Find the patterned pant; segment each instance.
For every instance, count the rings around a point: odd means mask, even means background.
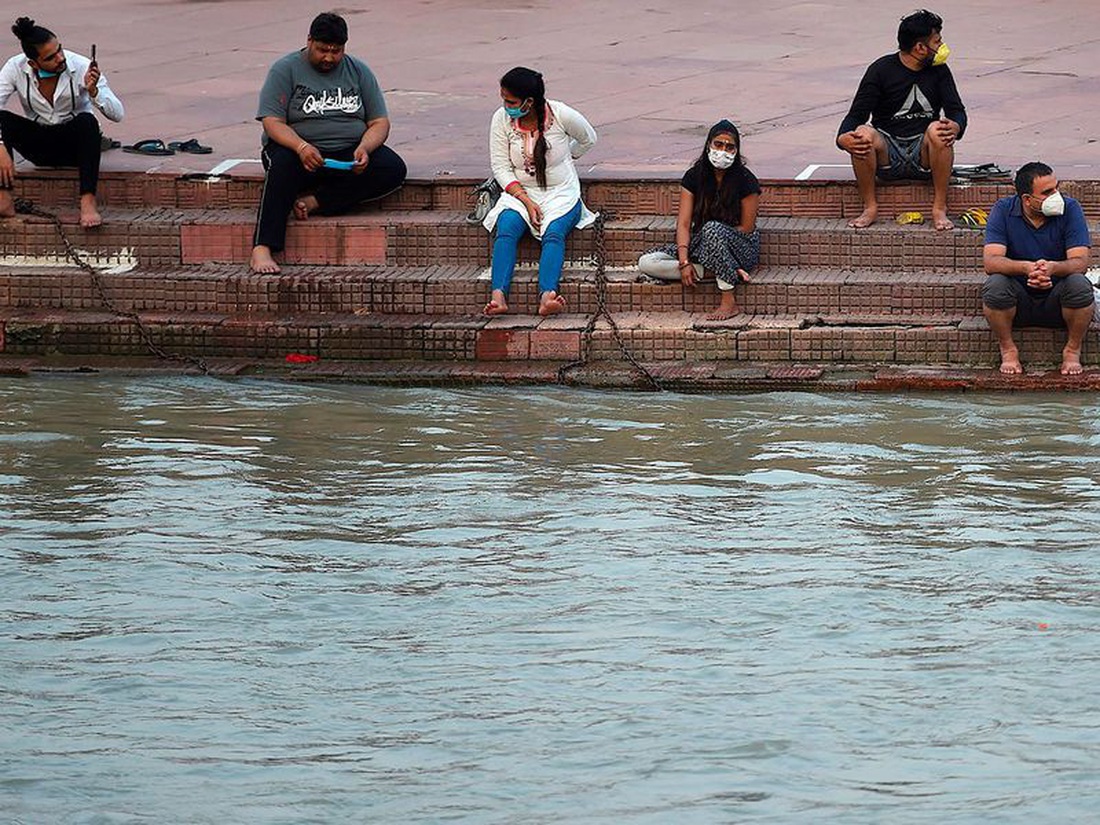
[[[760,254],[760,240],[759,229],[749,234],[742,233],[727,224],[717,221],[708,221],[689,240],[688,257],[690,261],[700,264],[708,271],[713,273],[722,288],[730,289],[738,283],[737,268],[750,272],[758,265]],[[675,258],[677,254],[676,243],[657,246],[646,254],[661,253]]]

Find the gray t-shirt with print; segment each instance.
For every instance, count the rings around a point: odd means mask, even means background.
[[[271,67],[261,91],[257,119],[272,116],[282,118],[303,138],[323,152],[352,148],[361,138],[367,121],[388,116],[383,95],[373,72],[361,61],[347,54],[330,73],[319,72],[310,65],[304,49],[284,56]]]

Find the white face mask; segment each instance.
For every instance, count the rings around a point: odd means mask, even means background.
[[[1041,211],[1043,215],[1049,217],[1059,216],[1065,213],[1065,202],[1063,196],[1057,191],[1056,191],[1042,201]]]
[[[724,170],[730,167],[735,161],[737,155],[737,151],[729,151],[719,150],[711,148],[708,153],[708,158],[711,164],[717,169]]]

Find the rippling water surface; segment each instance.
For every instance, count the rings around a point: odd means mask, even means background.
[[[401,390],[162,379],[64,379],[0,382],[0,812],[10,822],[772,822],[1094,822],[1100,799],[1100,404],[1091,396],[656,396],[548,390]]]

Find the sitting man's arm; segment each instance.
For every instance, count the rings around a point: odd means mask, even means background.
[[[1037,263],[1045,263],[1051,278],[1058,278],[1076,274],[1084,274],[1089,268],[1090,249],[1086,246],[1069,248],[1066,253],[1067,257],[1065,261],[1046,261]]]
[[[943,76],[939,89],[942,100],[943,116],[953,127],[953,140],[961,140],[967,126],[967,113],[949,68],[944,67]]]
[[[303,165],[307,170],[314,171],[320,168],[323,164],[323,157],[317,148],[300,137],[294,129],[283,118],[269,115],[261,119],[262,126],[269,139],[297,153]]]
[[[1010,201],[1004,199],[995,203],[988,217],[985,233],[985,243],[983,249],[983,267],[987,275],[1023,276],[1028,277],[1034,265],[1033,261],[1021,260],[1008,257],[1008,220],[1011,209]]]
[[[359,172],[366,168],[371,154],[384,144],[390,134],[390,118],[382,116],[366,121],[366,128],[354,153],[354,158],[356,162],[355,172]]]
[[[849,111],[839,126],[835,143],[839,149],[858,155],[864,155],[871,151],[870,142],[861,140],[854,130],[867,123],[882,94],[872,65],[866,70],[854,96]]]
[[[1033,266],[1034,262],[1022,260],[1017,260],[1007,257],[1007,245],[999,243],[986,243],[983,248],[983,266],[987,275],[999,274],[1009,276],[1028,276]]]
[[[5,64],[0,72],[0,108],[4,107],[9,98],[16,92],[18,75],[16,69],[16,60],[13,58]],[[2,141],[2,135],[0,135],[0,189],[7,189],[13,185],[15,176],[14,160]]]

